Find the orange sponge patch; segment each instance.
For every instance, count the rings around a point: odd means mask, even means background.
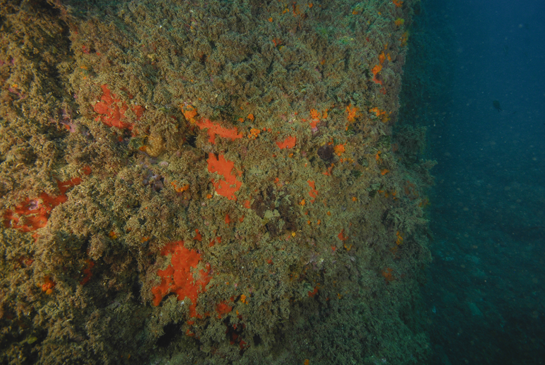
[[[167,244],[161,251],[161,255],[166,256],[171,254],[171,265],[164,270],[158,270],[158,274],[162,279],[161,284],[151,289],[154,296],[153,305],[158,306],[165,295],[172,293],[176,293],[179,301],[183,301],[186,297],[191,300],[191,304],[189,308],[191,317],[196,317],[200,316],[196,312],[196,307],[199,293],[206,291],[206,287],[211,279],[207,272],[203,270],[195,271],[191,272],[191,268],[195,269],[201,260],[201,255],[195,250],[186,249],[183,245],[183,241],[178,241]]]
[[[220,154],[217,159],[214,154],[210,152],[208,162],[208,171],[211,173],[217,173],[222,176],[226,180],[220,180],[216,181],[212,179],[215,189],[218,194],[228,198],[230,200],[236,200],[234,193],[240,189],[242,183],[236,179],[236,175],[232,173],[234,169],[234,162],[226,160],[224,156]]]
[[[284,149],[288,148],[290,149],[294,147],[296,143],[296,137],[287,137],[284,141],[280,142],[276,142],[277,145],[280,149]]]
[[[201,129],[208,129],[209,141],[213,144],[215,144],[215,136],[218,135],[221,137],[230,139],[231,140],[242,138],[242,134],[238,132],[237,127],[230,128],[226,128],[217,123],[213,123],[208,119],[203,118],[201,121],[194,123]]]
[[[382,69],[382,65],[380,64],[375,66],[374,66],[372,70],[371,71],[373,74],[373,81],[378,84],[382,85],[383,84],[381,80],[377,79],[377,75]]]
[[[344,242],[345,241],[349,238],[348,236],[344,235],[344,230],[343,228],[339,234],[338,233],[338,238],[342,241]]]
[[[7,210],[3,215],[4,227],[17,229],[23,232],[30,232],[45,227],[47,223],[51,210],[60,204],[66,202],[68,198],[66,195],[67,190],[72,187],[81,183],[82,179],[78,178],[74,178],[63,182],[57,181],[57,185],[61,194],[58,196],[51,196],[46,193],[41,193],[38,199],[26,199],[14,208],[14,210]]]
[[[312,198],[314,198],[310,201],[314,203],[316,196],[317,198],[318,192],[315,187],[315,182],[310,180],[309,180],[306,182],[310,185],[308,186],[312,189],[309,192],[309,196]]]
[[[41,285],[42,291],[49,295],[52,293],[54,288],[55,288],[56,284],[51,278],[50,276],[45,276],[44,279],[44,283]]]
[[[101,100],[94,105],[94,111],[101,115],[95,119],[97,120],[101,120],[105,125],[122,129],[127,128],[132,131],[134,124],[123,121],[125,117],[125,113],[129,107],[124,103],[122,103],[121,99],[117,98],[116,95],[111,92],[106,84],[101,86],[103,93]],[[136,106],[132,108],[139,119],[145,110],[140,106]]]
[[[346,109],[347,114],[347,118],[349,122],[354,122],[356,118],[360,117],[359,108],[355,107],[354,106],[353,108],[351,103]]]
[[[227,301],[225,301],[220,303],[216,306],[216,310],[218,313],[218,318],[220,318],[220,320],[222,316],[231,312],[232,308],[233,307],[229,305]]]
[[[335,153],[339,156],[341,156],[345,151],[345,147],[346,143],[344,144],[340,144],[335,146],[334,149]]]

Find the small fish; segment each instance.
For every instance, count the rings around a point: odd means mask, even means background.
[[[500,105],[499,101],[495,100],[493,102],[493,106],[498,112],[502,112],[503,111]]]
[[[501,107],[500,102],[497,100],[493,100],[493,106],[498,112],[499,113],[503,114],[512,115],[516,114],[516,112],[517,111],[508,113],[504,111]]]

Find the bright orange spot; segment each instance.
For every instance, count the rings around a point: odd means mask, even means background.
[[[389,119],[387,112],[383,110],[381,110],[377,107],[373,107],[375,108],[371,108],[370,111],[371,112],[375,113],[377,117],[379,117],[382,121],[382,122],[386,123],[390,120]]]
[[[297,15],[301,14],[301,12],[299,6],[294,3],[293,6],[293,16],[297,16]]]
[[[382,81],[377,79],[376,76],[382,69],[382,65],[380,64],[375,66],[374,66],[371,72],[373,73],[373,81],[378,84],[381,84],[382,86]]]
[[[392,273],[393,273],[393,269],[389,268],[386,268],[382,273],[383,277],[385,278],[387,282],[390,282],[394,280],[395,278]]]
[[[387,174],[389,171],[388,169],[385,169],[381,170],[381,175],[383,175],[383,176]]]
[[[344,229],[342,229],[338,236],[339,239],[344,242],[345,241],[350,237],[344,235]]]
[[[317,294],[319,287],[319,285],[316,285],[313,291],[309,291],[308,294],[309,297],[313,297]]]
[[[250,136],[249,134],[248,138],[253,139],[257,138],[261,131],[258,129],[252,128],[250,132]]]
[[[250,114],[246,117],[252,121],[256,120],[255,119],[254,115],[252,114]]]
[[[348,121],[350,122],[354,122],[356,118],[360,116],[359,109],[360,108],[354,107],[353,108],[351,104],[348,105],[346,109],[348,115],[347,116]]]
[[[92,275],[92,268],[93,268],[95,264],[92,260],[86,259],[88,260],[84,260],[87,262],[87,266],[83,271],[83,272],[85,275],[83,279],[80,282],[81,285],[84,285],[91,279]]]
[[[403,1],[397,0],[392,0],[392,1],[396,7],[402,7],[403,3]]]
[[[226,214],[225,219],[225,223],[229,225],[231,222],[231,220],[229,214]]]
[[[329,166],[327,171],[322,173],[322,174],[327,176],[331,176],[332,170],[334,166],[334,164],[331,164],[331,166]]]
[[[311,109],[310,113],[311,115],[311,121],[310,125],[312,129],[316,129],[317,127],[317,125],[320,121],[320,119],[324,119],[327,118],[327,108],[322,114],[315,109]],[[306,121],[306,119],[303,119],[303,121]]]
[[[200,230],[196,229],[195,230],[196,235],[195,235],[194,239],[198,241],[202,241],[202,236],[199,231]]]
[[[382,65],[375,65],[372,70],[372,73],[376,75],[378,73],[382,70]]]
[[[191,105],[181,105],[180,108],[186,119],[192,123],[196,123],[195,118],[194,120],[195,117],[198,113],[196,108]]]
[[[216,310],[218,313],[218,317],[220,320],[222,316],[226,314],[231,312],[232,308],[232,307],[227,304],[227,301],[223,301],[216,306]]]
[[[347,144],[339,144],[334,147],[334,150],[337,155],[340,156],[345,152],[345,145]]]
[[[400,232],[398,230],[396,233],[396,243],[397,245],[401,245],[403,242],[403,238]]]
[[[309,192],[309,196],[314,199],[311,200],[312,204],[313,203],[318,194],[318,192],[315,187],[315,183],[314,181],[308,180],[307,182],[309,185],[311,189]]]
[[[172,182],[171,183],[171,184],[176,192],[180,193],[189,189],[189,184],[184,185],[180,187],[179,188],[176,184],[176,181]]]
[[[56,285],[56,283],[49,277],[51,276],[45,276],[44,278],[44,282],[41,286],[42,291],[49,295],[51,294],[53,289]]]
[[[385,62],[386,57],[384,52],[382,52],[379,56],[379,60],[380,64],[383,64],[384,60]]]

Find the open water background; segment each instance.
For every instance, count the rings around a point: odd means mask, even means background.
[[[545,364],[545,78],[545,2],[541,0],[501,1],[478,0],[459,0],[428,5],[429,16],[434,16],[435,25],[452,32],[452,56],[448,60],[452,83],[445,86],[446,102],[435,106],[440,115],[429,129],[431,156],[440,163],[432,170],[437,182],[431,200],[430,217],[434,238],[432,248],[434,259],[425,291],[426,303],[431,325],[430,333],[433,349],[432,364]],[[502,111],[493,107],[494,100],[499,101]]]

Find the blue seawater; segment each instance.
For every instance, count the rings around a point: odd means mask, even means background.
[[[428,2],[429,31],[448,35],[441,38],[450,53],[443,68],[448,70],[448,84],[444,86],[441,102],[433,105],[434,115],[428,126],[430,157],[439,162],[433,171],[436,181],[429,210],[429,217],[434,237],[432,248],[434,260],[430,266],[429,281],[424,290],[430,321],[430,333],[433,349],[432,364],[545,364],[545,21],[545,2],[541,0],[500,1],[474,0],[459,0],[436,3]]]

